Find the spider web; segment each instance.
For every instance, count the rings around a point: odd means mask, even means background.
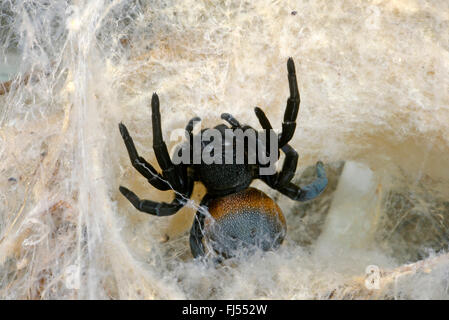
[[[255,4],[243,1],[81,1],[5,0],[0,3],[0,75],[4,84],[0,86],[0,297],[6,299],[158,299],[359,298],[448,298],[447,254],[449,217],[448,129],[449,47],[447,1],[368,3],[364,1],[342,2],[259,1]],[[138,212],[118,193],[118,185],[127,186],[142,198],[170,202],[174,193],[155,190],[131,166],[117,126],[121,120],[126,124],[141,155],[157,167],[152,146],[149,102],[154,91],[160,96],[163,133],[171,151],[178,142],[170,139],[171,130],[184,127],[188,119],[201,115],[204,127],[216,126],[223,111],[233,114],[240,122],[259,128],[253,106],[262,107],[274,126],[280,128],[288,92],[286,62],[289,55],[295,59],[301,98],[297,129],[291,144],[301,155],[294,183],[307,184],[313,177],[313,164],[318,160],[325,162],[330,184],[323,196],[306,203],[295,203],[259,182],[253,184],[275,199],[286,215],[288,232],[285,244],[277,251],[229,261],[220,266],[192,260],[187,235],[205,188],[198,184],[188,205],[173,217],[159,218]],[[366,286],[366,267],[375,264],[382,271],[379,288],[370,291]]]

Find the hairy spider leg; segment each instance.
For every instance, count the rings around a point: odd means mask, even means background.
[[[131,163],[136,170],[146,178],[151,185],[160,190],[164,191],[170,189],[170,186],[167,182],[162,175],[157,172],[152,165],[147,162],[143,157],[139,156],[132,139],[126,127],[123,123],[119,123],[119,128],[121,135],[123,139],[128,152]]]
[[[282,131],[279,137],[279,148],[281,148],[289,142],[293,136],[296,126],[296,119],[298,114],[300,102],[300,96],[296,77],[294,61],[290,56],[287,63],[288,76],[290,95],[287,101],[286,109],[284,115],[282,126]]]
[[[310,184],[303,187],[297,186],[290,182],[294,175],[297,167],[298,154],[288,143],[282,147],[282,150],[286,156],[281,171],[271,176],[260,176],[261,180],[271,187],[279,191],[293,200],[301,201],[305,201],[313,199],[323,192],[326,187],[328,182],[322,161],[316,163],[317,178]],[[256,107],[255,112],[263,129],[270,130],[272,127],[268,119],[262,109]]]

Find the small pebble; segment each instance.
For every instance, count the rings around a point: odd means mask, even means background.
[[[293,11],[292,10],[291,15],[293,15],[293,16],[297,14],[297,11]]]
[[[10,182],[17,182],[17,179],[13,177],[11,177],[7,180]]]

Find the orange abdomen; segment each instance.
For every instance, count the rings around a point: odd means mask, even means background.
[[[254,188],[249,188],[239,192],[223,197],[214,199],[209,203],[208,208],[212,218],[206,218],[205,223],[205,243],[210,245],[214,251],[226,257],[233,256],[238,252],[242,250],[251,250],[259,248],[265,251],[277,248],[282,242],[286,233],[286,222],[281,210],[275,202],[263,192]]]

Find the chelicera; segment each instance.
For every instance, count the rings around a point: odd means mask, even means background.
[[[316,167],[317,178],[309,185],[299,187],[291,182],[297,168],[298,154],[288,143],[293,136],[296,126],[296,120],[300,103],[300,98],[293,59],[289,57],[287,65],[290,95],[287,101],[281,132],[275,136],[277,145],[276,156],[278,160],[280,149],[286,155],[280,171],[262,175],[260,169],[268,166],[257,159],[255,163],[248,162],[249,149],[245,149],[245,161],[239,163],[234,155],[231,162],[207,163],[202,160],[198,163],[183,163],[175,164],[170,156],[162,135],[159,99],[156,93],[153,94],[151,104],[152,114],[153,148],[162,173],[157,172],[154,167],[138,154],[130,134],[123,123],[118,124],[132,164],[137,171],[145,177],[152,186],[160,190],[174,190],[175,196],[171,203],[159,202],[141,199],[133,192],[121,185],[119,190],[137,210],[156,216],[167,216],[175,214],[188,202],[192,194],[195,181],[203,182],[207,191],[201,202],[190,231],[190,248],[194,257],[205,256],[211,249],[224,258],[234,256],[238,250],[259,248],[265,251],[275,249],[282,243],[286,233],[286,221],[278,205],[262,191],[249,186],[254,179],[260,179],[270,187],[297,201],[306,201],[314,198],[321,194],[327,185],[326,174],[322,162],[317,162]],[[263,111],[256,106],[255,113],[264,130],[256,134],[257,142],[266,147],[264,151],[268,157],[271,152],[269,135],[274,133],[271,124]],[[255,130],[247,125],[241,125],[231,114],[223,113],[220,117],[230,125],[221,124],[214,127],[224,138],[226,130],[237,131]],[[189,121],[186,127],[189,149],[197,135],[193,134],[194,123],[201,118],[195,117]],[[201,152],[208,146],[210,142],[201,140]],[[175,152],[180,152],[185,143]],[[231,148],[236,146],[234,139]]]

